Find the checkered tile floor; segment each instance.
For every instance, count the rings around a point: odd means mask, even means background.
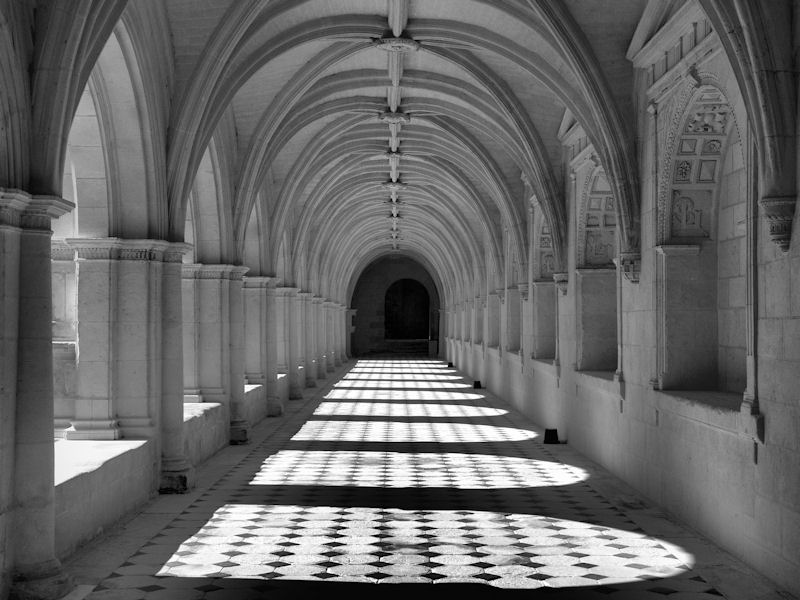
[[[106,598],[300,598],[326,595],[357,597],[401,593],[403,597],[506,596],[514,590],[527,590],[526,596],[553,595],[569,598],[704,600],[723,596],[685,564],[667,544],[639,529],[623,512],[590,487],[586,470],[556,460],[525,418],[436,361],[373,360],[360,362],[322,398],[294,405],[287,418],[271,421],[272,434],[89,594],[91,600]]]

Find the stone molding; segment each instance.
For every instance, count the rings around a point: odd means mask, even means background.
[[[566,295],[568,289],[568,285],[569,277],[568,273],[553,273],[553,279],[554,283],[557,289],[561,295]]]
[[[132,240],[117,238],[67,238],[63,243],[74,250],[76,260],[106,260],[162,262],[181,262],[184,253],[189,246],[181,243],[172,243],[161,240]]]
[[[55,261],[67,261],[71,262],[74,261],[75,255],[75,250],[62,240],[53,240],[51,243],[51,259]]]
[[[301,288],[284,286],[282,287],[277,287],[276,290],[278,296],[285,297],[295,297],[299,293]]]
[[[247,276],[246,274],[243,278],[243,284],[244,288],[248,289],[268,288],[272,287],[274,288],[278,281],[276,278],[267,276]]]
[[[530,288],[528,283],[521,283],[517,285],[517,289],[519,290],[521,297],[523,301],[527,301],[529,297],[529,292]]]
[[[22,190],[14,189],[0,188],[0,226],[5,226],[42,231],[50,231],[51,221],[75,208],[75,204],[57,196],[41,195],[32,195]]]

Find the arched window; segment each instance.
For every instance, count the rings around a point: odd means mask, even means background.
[[[660,183],[658,209],[658,256],[657,265],[659,342],[657,347],[658,365],[657,387],[661,389],[710,389],[741,393],[746,385],[746,341],[745,332],[746,178],[741,141],[731,105],[718,88],[706,84],[697,89],[689,88],[673,114],[670,134]]]

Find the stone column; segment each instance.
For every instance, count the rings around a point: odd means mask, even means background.
[[[231,389],[230,384],[231,341],[230,312],[230,277],[234,266],[218,264],[209,265],[201,264],[197,270],[197,297],[198,307],[197,338],[200,392],[204,402],[217,402],[229,407]]]
[[[289,398],[292,400],[303,399],[303,389],[305,385],[304,376],[301,366],[304,360],[303,339],[304,338],[301,326],[300,301],[297,295],[300,290],[294,287],[281,288],[284,296],[286,355],[286,366],[289,379]]]
[[[342,348],[342,329],[341,329],[343,321],[343,306],[337,303],[333,307],[333,320],[332,329],[334,340],[334,363],[336,367],[342,366],[342,357],[343,353]]]
[[[346,354],[348,359],[353,356],[352,343],[353,322],[354,322],[357,313],[357,309],[347,309],[347,317],[345,329],[345,336]]]
[[[315,332],[313,314],[312,294],[307,292],[302,292],[298,294],[300,304],[300,308],[302,312],[302,332],[304,339],[304,369],[305,383],[306,387],[316,387],[316,371],[317,367],[315,353]]]
[[[169,244],[163,252],[161,310],[161,396],[160,424],[161,440],[161,473],[159,489],[161,493],[185,493],[194,486],[194,470],[184,454],[183,423],[183,363],[182,348],[183,344],[182,327],[183,318],[181,293],[182,281],[182,257],[188,247],[183,244]]]
[[[0,189],[0,538],[5,539],[13,532],[15,491],[14,485],[16,396],[19,300],[20,254],[20,241],[21,237],[20,214],[29,201],[29,197],[14,190]],[[3,572],[14,567],[10,555],[2,564]],[[2,549],[0,553],[4,559],[6,550]]]
[[[314,314],[313,326],[315,333],[315,342],[317,365],[317,371],[316,373],[317,379],[324,379],[326,375],[325,335],[323,306],[324,298],[318,297],[312,297],[313,316]]]
[[[14,519],[10,539],[15,539],[13,596],[55,598],[67,593],[71,584],[55,555],[54,458],[53,419],[54,415],[52,357],[51,220],[70,210],[74,205],[58,197],[32,197],[24,193],[3,191],[0,218],[8,242],[19,240],[18,300],[16,362],[16,397],[13,458],[3,456],[3,468],[10,466],[5,462],[13,460],[13,497]],[[10,248],[12,261],[16,248]],[[3,372],[10,366],[4,363]]]
[[[73,417],[64,435],[66,439],[118,439],[121,435],[117,419],[118,394],[116,388],[118,364],[112,357],[117,357],[115,345],[120,342],[120,337],[116,330],[118,321],[118,298],[121,291],[124,295],[126,290],[120,289],[119,268],[119,254],[122,241],[114,238],[97,239],[71,239],[66,242],[74,251],[77,276],[77,331],[78,351],[76,397]]]
[[[183,340],[184,374],[184,402],[203,402],[201,390],[200,377],[201,368],[200,363],[200,336],[199,332],[200,312],[198,285],[198,276],[201,265],[197,264],[182,264]]]
[[[326,345],[326,372],[333,372],[335,369],[335,356],[333,330],[334,314],[334,303],[329,301],[323,303],[324,326]]]
[[[266,289],[271,278],[258,276],[254,277],[247,276],[243,278],[244,329],[245,365],[245,379],[252,384],[267,385],[267,353],[266,349],[267,343],[266,329],[267,317],[267,296]]]
[[[277,332],[278,314],[277,287],[279,280],[275,278],[269,278],[266,290],[266,325],[264,334],[266,346],[267,411],[269,416],[278,416],[283,414],[283,403],[279,395],[277,378],[278,372],[278,347]]]
[[[230,443],[235,444],[248,443],[250,425],[250,421],[245,402],[244,328],[243,283],[243,276],[249,270],[247,267],[235,266],[230,270],[229,294],[229,326],[230,352],[229,356],[230,406]]]
[[[297,287],[297,291],[292,300],[293,330],[293,351],[296,357],[297,365],[297,388],[299,392],[299,397],[302,398],[303,391],[306,386],[306,354],[305,347],[306,343],[305,330],[305,319],[304,306],[305,302],[300,295],[300,289]]]

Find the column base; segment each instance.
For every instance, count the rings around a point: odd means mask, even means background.
[[[315,388],[316,386],[316,380],[313,378],[307,378],[306,381],[306,387],[309,388]]]
[[[122,435],[116,420],[83,420],[79,421],[72,421],[71,426],[64,431],[64,439],[69,440],[115,440],[120,439]]]
[[[54,560],[34,569],[27,570],[30,574],[17,575],[10,588],[9,600],[56,600],[68,594],[75,586],[71,576],[61,570],[60,561]]]
[[[283,406],[277,397],[267,398],[267,411],[266,413],[267,417],[280,417],[283,413]]]
[[[195,474],[194,467],[184,458],[178,459],[162,459],[162,468],[160,477],[159,494],[181,494],[189,492],[194,486],[195,480]]]
[[[299,385],[295,385],[290,387],[289,392],[289,400],[298,400],[303,399],[303,394],[302,389]]]
[[[230,445],[236,445],[247,444],[249,441],[249,422],[242,420],[240,421],[235,421],[230,424]]]

